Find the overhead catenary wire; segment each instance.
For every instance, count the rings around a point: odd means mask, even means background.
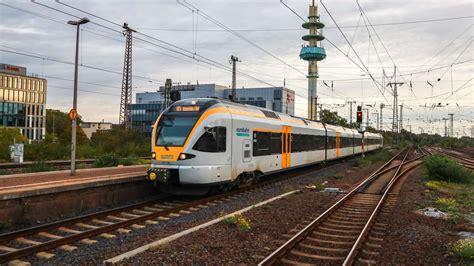
[[[420,20],[408,21],[393,22],[385,23],[379,23],[373,24],[374,27],[391,26],[412,24],[427,23],[448,21],[457,20],[470,19],[474,17],[474,16],[461,16],[457,17],[440,18]],[[244,32],[273,32],[296,31],[303,31],[306,29],[298,28],[274,28],[272,29],[234,29],[235,31]],[[160,31],[168,31],[181,32],[192,31],[192,29],[174,28],[160,28],[142,27],[137,28],[141,30]],[[204,32],[226,32],[222,29],[201,29],[197,31]],[[340,28],[357,28],[359,25],[341,25]],[[337,27],[327,26],[329,27],[325,27],[325,30],[337,30]],[[301,15],[295,14],[296,15],[301,18]],[[295,11],[293,10],[290,8],[291,11]]]
[[[239,38],[245,41],[256,48],[273,58],[301,74],[305,76],[306,76],[306,74],[280,58],[272,53],[266,49],[257,44],[241,34],[235,31],[218,20],[214,18],[205,12],[194,5],[184,0],[184,2],[182,3],[178,1],[178,3],[187,5],[191,8],[200,12],[196,13],[201,16],[205,19],[218,26],[233,34]]]
[[[134,38],[150,44],[181,55],[192,59],[198,61],[211,65],[215,67],[221,68],[230,72],[232,70],[227,66],[222,64],[212,59],[203,56],[173,44],[162,40],[144,33],[138,31],[135,33],[145,37],[153,40],[159,42],[159,44],[140,38],[135,35],[132,37]],[[96,15],[94,14],[61,2],[57,2],[59,3],[99,19],[114,24],[112,25],[123,27],[120,24]],[[73,17],[80,18],[77,16],[72,14],[44,4],[32,0],[32,2],[42,6]],[[275,86],[275,85],[264,81],[260,79],[242,72],[238,72],[239,74],[250,78],[264,84],[271,86]],[[93,21],[91,23],[100,27],[105,28],[114,32],[122,33],[120,31]]]

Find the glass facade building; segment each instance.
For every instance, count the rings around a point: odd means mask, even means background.
[[[294,101],[295,93],[290,89],[282,87],[265,87],[261,88],[244,88],[236,90],[237,102],[252,105],[273,110],[279,112],[294,115],[295,105]],[[136,93],[136,104],[130,105],[131,114],[129,118],[129,122],[134,128],[151,136],[153,125],[160,114],[164,109],[164,86],[157,92]],[[171,90],[181,90],[181,99],[192,98],[203,98],[213,97],[222,98],[228,98],[232,90],[224,86],[213,84],[201,84],[197,85],[184,85],[172,86]]]
[[[17,128],[21,130],[22,134],[30,140],[39,140],[44,138],[45,134],[47,80],[26,75],[26,69],[19,67],[1,64],[0,69],[0,127]]]

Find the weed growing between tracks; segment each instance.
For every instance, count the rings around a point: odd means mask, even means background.
[[[370,153],[364,157],[360,158],[355,161],[353,166],[361,168],[367,167],[373,164],[374,163],[382,162],[390,160],[392,156],[391,152],[387,149],[380,149]]]
[[[240,214],[236,214],[236,215],[231,216],[223,220],[226,224],[233,225],[237,226],[240,232],[246,232],[250,230],[252,225],[251,221],[247,218]]]
[[[458,256],[463,257],[474,260],[474,238],[470,238],[466,239],[462,239],[458,241],[452,246],[452,250],[454,254]]]

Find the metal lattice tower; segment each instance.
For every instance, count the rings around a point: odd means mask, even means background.
[[[379,129],[382,130],[383,130],[383,109],[385,106],[384,102],[383,104],[382,102],[380,105],[380,122],[379,126],[380,125]]]
[[[308,76],[307,74],[308,82],[308,118],[311,120],[317,120],[317,83],[318,73],[317,62],[326,58],[325,48],[321,47],[317,47],[319,41],[325,40],[321,30],[318,33],[318,29],[322,29],[325,25],[319,21],[319,17],[317,14],[317,6],[315,6],[315,1],[313,0],[312,4],[309,8],[309,15],[308,17],[309,21],[302,24],[302,28],[309,29],[309,34],[302,37],[303,41],[309,41],[309,45],[303,46],[300,52],[300,58],[304,60],[308,61]]]
[[[393,90],[393,94],[394,98],[393,99],[393,107],[392,128],[392,144],[394,144],[398,143],[398,134],[399,130],[398,123],[399,123],[398,118],[398,97],[397,88],[399,84],[400,86],[404,84],[403,82],[396,82],[396,66],[394,66],[394,82],[391,82],[386,85],[392,87],[392,85],[394,85]]]
[[[450,126],[449,131],[450,137],[452,137],[453,139],[454,135],[454,131],[453,126],[454,128],[453,118],[454,114],[451,113],[447,115],[450,116]]]
[[[448,137],[447,122],[448,118],[442,118],[444,121],[444,137]]]
[[[399,126],[400,132],[403,130],[403,104],[402,104],[398,107],[400,107],[400,120],[399,124],[400,122]]]
[[[136,32],[136,31],[128,27],[128,23],[124,23],[123,28],[123,33],[126,38],[125,54],[124,59],[123,77],[122,84],[121,97],[120,108],[119,123],[124,125],[127,129],[130,125],[130,112],[129,107],[132,102],[132,32]]]

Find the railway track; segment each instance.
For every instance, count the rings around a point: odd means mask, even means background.
[[[271,179],[259,183],[255,185],[213,196],[188,202],[181,202],[169,198],[122,207],[73,218],[52,223],[7,233],[0,235],[0,263],[5,263],[34,255],[45,258],[55,256],[52,250],[58,248],[68,251],[78,248],[78,241],[82,244],[93,244],[98,241],[90,239],[99,236],[106,238],[114,237],[115,234],[126,233],[132,230],[136,230],[152,224],[156,224],[163,220],[167,220],[181,215],[185,215],[193,211],[240,197],[253,190],[262,189],[267,186],[274,185],[322,168],[340,163],[340,161],[332,161],[326,163],[295,170],[288,173],[274,174]]]
[[[400,152],[390,160],[368,177],[360,184],[318,217],[301,230],[295,230],[296,234],[292,236],[280,247],[262,261],[259,265],[284,264],[294,265],[305,264],[314,264],[318,265],[335,264],[351,265],[355,262],[372,264],[376,262],[374,258],[380,251],[384,231],[387,230],[387,224],[379,223],[378,219],[396,199],[396,192],[392,192],[396,186],[399,190],[401,185],[395,185],[398,179],[423,162],[419,160],[428,153],[420,148],[418,153],[413,153],[408,149]]]

